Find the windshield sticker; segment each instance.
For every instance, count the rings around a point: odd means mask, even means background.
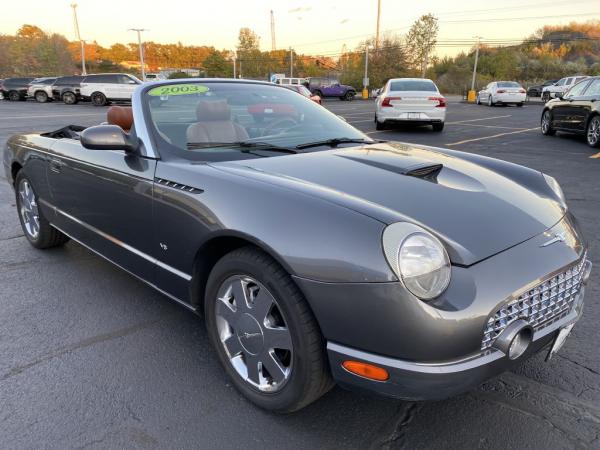
[[[185,95],[204,93],[210,89],[206,86],[195,84],[174,84],[172,85],[166,85],[157,87],[152,89],[148,91],[148,95],[153,96]]]

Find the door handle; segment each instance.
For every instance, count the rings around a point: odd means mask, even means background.
[[[57,159],[52,159],[50,162],[50,170],[56,173],[60,173],[63,166],[65,166],[65,163]]]

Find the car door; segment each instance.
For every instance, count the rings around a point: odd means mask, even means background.
[[[148,281],[152,280],[155,274],[155,262],[152,256],[157,250],[153,248],[152,219],[152,190],[156,161],[117,150],[90,150],[83,147],[77,139],[59,139],[53,147],[47,175],[51,194],[51,200],[56,212],[55,224],[70,236],[132,273]]]
[[[120,75],[118,79],[119,87],[119,91],[120,99],[131,100],[133,93],[138,86],[138,82],[129,76],[127,75]]]
[[[102,76],[102,87],[108,99],[122,99],[124,94],[122,92],[121,84],[120,80],[123,75],[117,74],[111,74]]]
[[[559,110],[559,117],[561,121],[560,128],[571,131],[580,132],[584,132],[587,121],[587,118],[591,109],[591,102],[586,98],[585,93],[587,88],[590,84],[590,80],[585,80],[576,84],[572,87],[564,94]]]

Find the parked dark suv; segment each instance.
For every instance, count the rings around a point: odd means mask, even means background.
[[[60,100],[67,104],[76,104],[81,99],[80,90],[80,86],[83,76],[65,76],[57,79],[53,86],[52,92],[54,100]]]
[[[338,80],[326,78],[314,77],[309,78],[309,88],[312,93],[321,97],[321,98],[332,97],[337,97],[341,100],[353,100],[356,94],[356,89],[352,86],[340,84]]]
[[[29,84],[35,78],[31,77],[22,77],[20,78],[10,78],[4,79],[0,86],[0,93],[2,93],[4,98],[6,98],[11,101],[25,100],[27,95],[27,91]]]

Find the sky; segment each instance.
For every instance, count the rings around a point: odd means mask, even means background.
[[[187,45],[207,45],[222,49],[234,49],[240,27],[249,27],[259,35],[262,51],[271,49],[270,10],[274,10],[277,48],[294,48],[298,53],[335,55],[340,53],[344,44],[350,50],[375,33],[378,0],[227,0],[209,1],[171,0],[156,2],[145,0],[76,0],[82,39],[108,46],[116,42],[136,42],[136,35],[128,28],[145,28],[143,39],[163,43],[181,42]],[[435,49],[438,56],[452,55],[469,48],[475,36],[482,36],[483,40],[511,40],[527,37],[545,24],[563,24],[573,21],[600,19],[600,0],[464,0],[457,2],[434,0],[381,0],[381,32],[404,33],[421,14],[432,13],[439,18],[439,46]],[[24,8],[4,8],[0,20],[0,34],[14,34],[23,23],[36,25],[48,32],[61,33],[71,40],[75,39],[71,2],[58,0],[29,0]],[[464,40],[460,45],[449,40]]]

